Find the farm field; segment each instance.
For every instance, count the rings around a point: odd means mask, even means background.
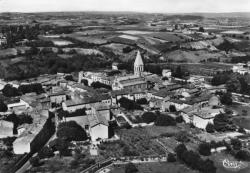
[[[164,32],[155,32],[157,33],[152,33],[147,35],[149,36],[163,40],[170,42],[180,42],[185,41],[185,38],[180,35],[172,33]]]
[[[165,60],[176,62],[181,62],[194,63],[198,63],[203,60],[211,59],[215,59],[218,60],[218,59],[222,60],[226,60],[227,58],[223,53],[219,52],[217,53],[211,52],[204,50],[191,51],[181,50],[177,50],[170,52],[166,53],[164,57],[167,59]]]
[[[104,158],[114,156],[114,157],[131,156],[153,156],[165,154],[165,152],[162,148],[159,143],[156,142],[155,137],[165,133],[167,133],[167,127],[165,130],[153,129],[150,130],[151,126],[146,128],[142,128],[124,129],[118,131],[117,133],[120,138],[120,141],[109,142],[107,143],[103,143],[99,146],[100,152],[100,153]],[[148,132],[151,131],[150,133]]]

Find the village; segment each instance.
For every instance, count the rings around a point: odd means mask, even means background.
[[[175,162],[177,156],[181,158],[181,153],[177,149],[190,151],[190,157],[194,157],[201,162],[205,162],[210,159],[206,168],[193,168],[198,170],[207,169],[209,173],[216,170],[218,160],[226,156],[230,158],[245,159],[249,156],[250,137],[248,128],[236,124],[234,117],[244,117],[239,121],[243,121],[248,113],[249,101],[242,95],[229,93],[225,85],[211,86],[211,80],[207,76],[191,75],[187,79],[173,78],[171,69],[163,69],[161,76],[145,71],[143,59],[139,49],[134,56],[133,72],[129,73],[119,69],[118,63],[112,63],[112,69],[103,71],[80,71],[77,75],[61,73],[53,75],[45,75],[21,81],[1,81],[2,94],[5,99],[1,104],[0,135],[2,139],[1,148],[9,152],[13,150],[14,155],[25,155],[32,152],[26,169],[31,171],[57,169],[68,169],[79,172],[98,171],[110,171],[121,168],[124,163],[150,163]],[[50,162],[57,164],[61,158],[65,158],[61,166],[52,168]],[[238,107],[242,107],[241,111],[228,106],[237,101]],[[196,151],[202,156],[197,156],[191,151]],[[186,161],[187,166],[192,163]],[[111,165],[120,165],[118,168]],[[184,167],[177,164],[177,167]]]
[[[250,163],[250,13],[180,13],[162,13],[113,11],[109,12],[90,11],[54,12],[33,12],[29,13],[15,12],[1,12],[1,0],[0,2],[0,173],[167,173],[226,173],[230,172],[249,173]],[[170,8],[170,0],[154,0],[152,7],[159,6]],[[135,2],[129,3],[129,9],[143,7],[146,1],[137,6]],[[72,3],[78,0],[72,0],[67,5],[77,4],[74,8],[88,5],[88,3]],[[64,0],[48,6],[60,8]],[[197,2],[185,4],[190,8],[196,6]],[[28,3],[27,8],[40,1],[36,0]],[[208,3],[217,8],[220,2]],[[228,3],[222,3],[221,9],[225,9]],[[98,5],[111,0],[102,0]],[[173,9],[180,7],[177,2]],[[8,0],[5,4],[16,0]]]

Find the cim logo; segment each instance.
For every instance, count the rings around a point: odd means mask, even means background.
[[[224,159],[222,162],[224,168],[228,170],[236,172],[237,171],[244,169],[248,167],[248,164],[246,162],[238,161],[231,161],[227,159]]]

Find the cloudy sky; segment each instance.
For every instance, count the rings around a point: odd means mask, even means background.
[[[29,12],[64,11],[126,11],[149,12],[177,13],[182,12],[250,12],[250,0],[0,0],[0,12]]]

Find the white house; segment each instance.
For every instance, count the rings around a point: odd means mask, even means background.
[[[108,139],[109,137],[109,126],[107,120],[103,117],[98,114],[95,114],[88,116],[89,124],[89,131],[91,138],[92,141],[96,141],[100,139]]]
[[[16,139],[13,143],[13,150],[15,154],[20,154],[29,153],[31,150],[31,144],[34,139],[36,135],[35,134],[31,134],[29,135],[23,136]]]
[[[11,122],[6,121],[4,120],[0,120],[0,138],[12,137],[13,136],[13,132],[14,124]]]
[[[167,69],[163,69],[162,74],[163,77],[167,77],[168,78],[172,76],[172,74],[171,70]]]
[[[29,104],[26,102],[20,99],[19,102],[11,103],[7,104],[8,110],[11,111],[18,112],[19,111],[23,111],[27,109],[28,107],[29,109]]]
[[[222,113],[224,113],[224,109],[222,108],[213,108],[209,107],[199,108],[189,107],[187,108],[186,108],[181,111],[181,116],[182,114],[183,120],[187,123],[191,123],[198,128],[203,129],[205,129],[208,123],[214,124],[213,123],[214,117],[219,114]]]

